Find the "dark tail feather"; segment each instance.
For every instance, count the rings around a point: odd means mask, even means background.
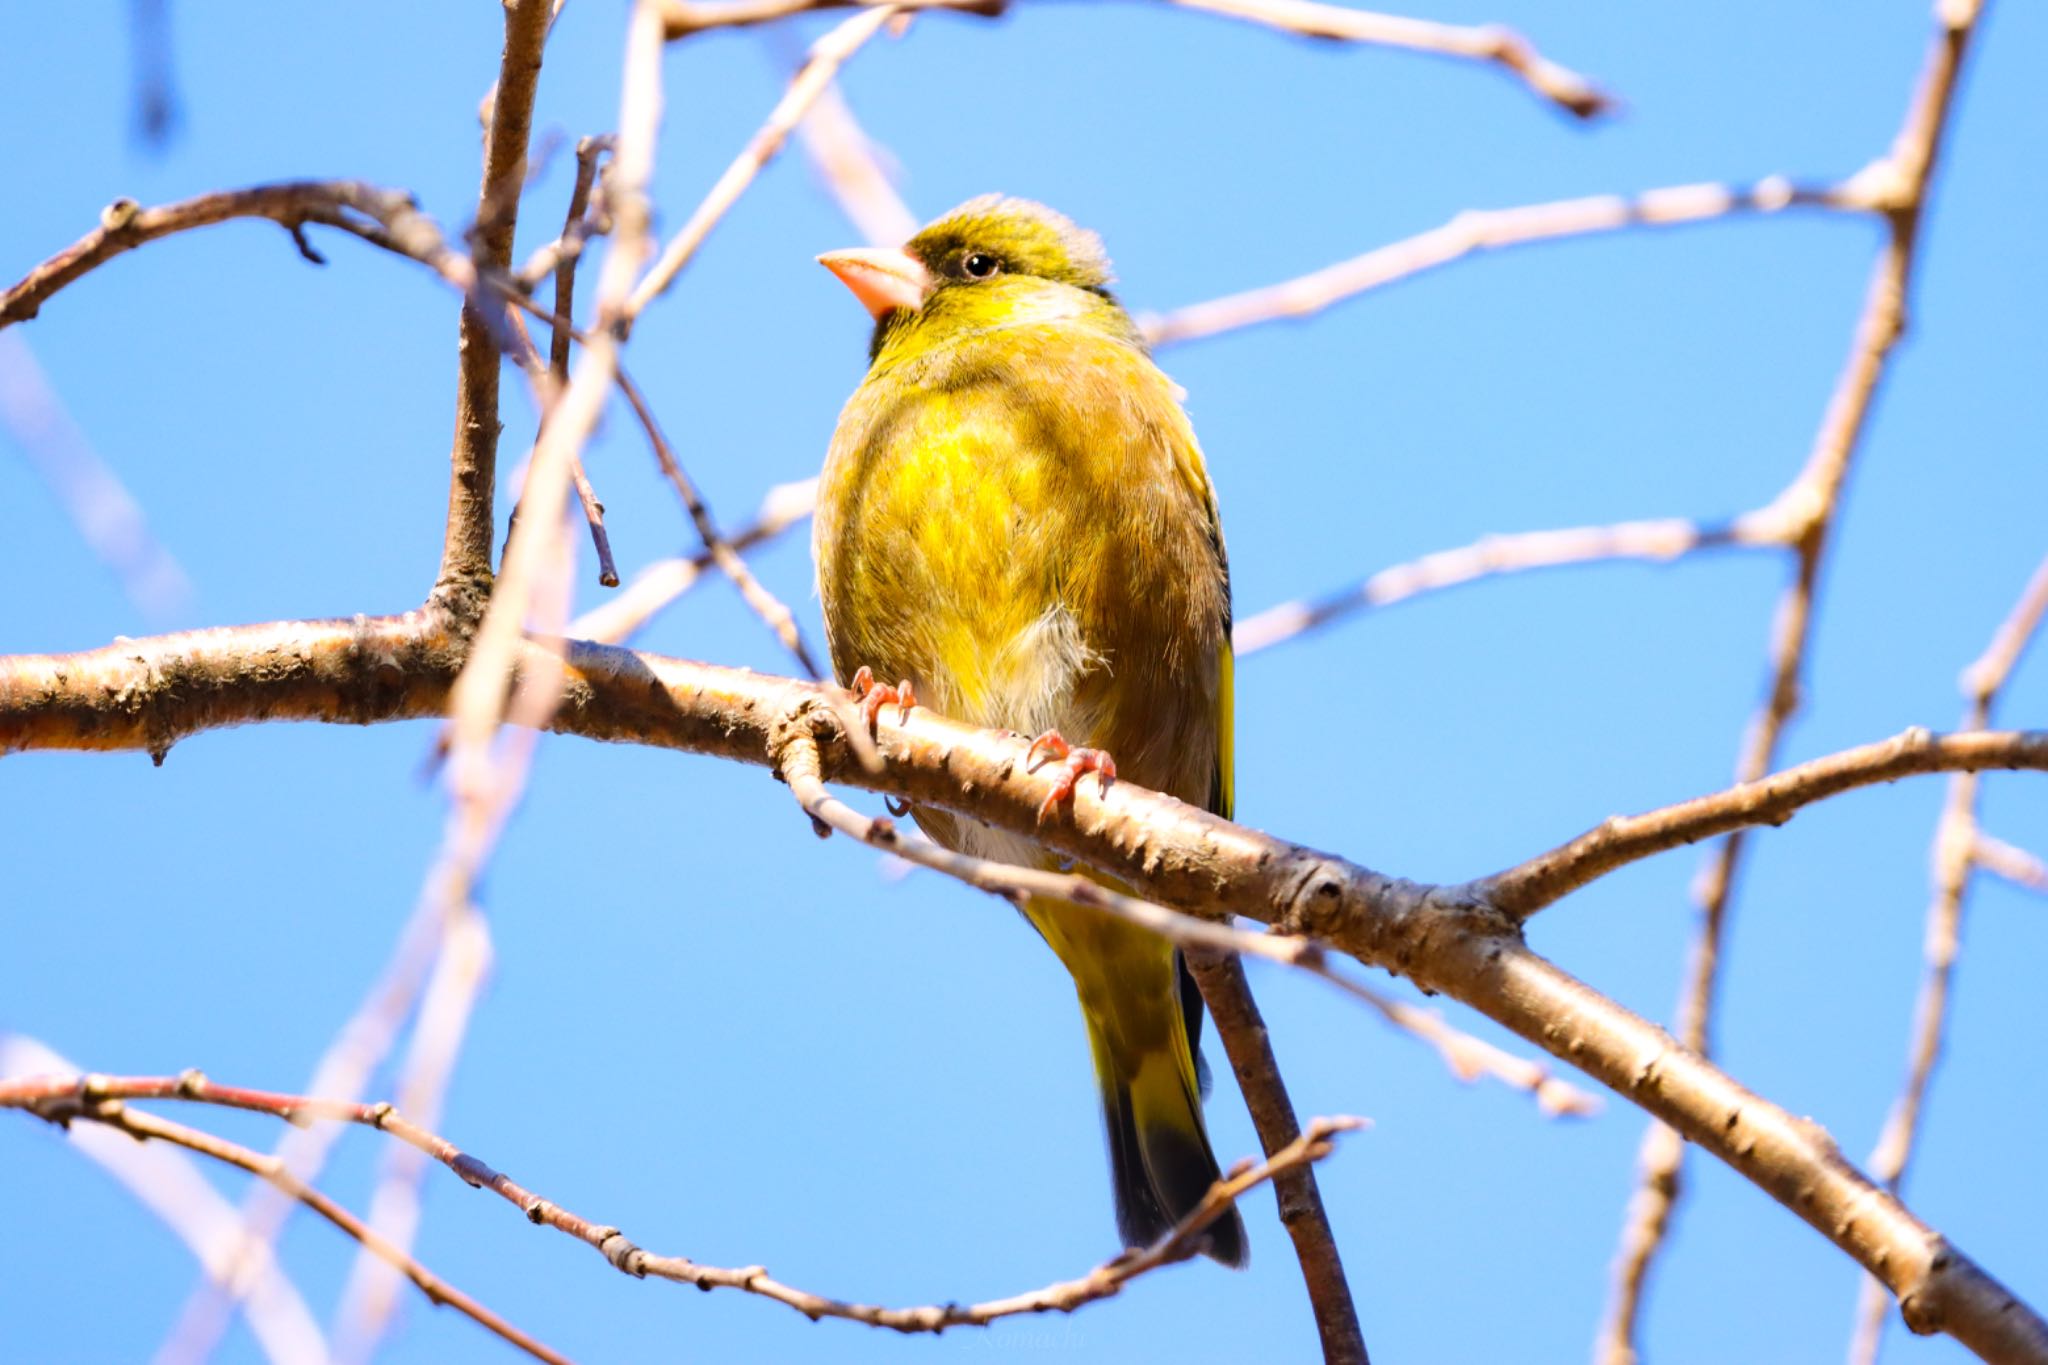
[[[1185,1091],[1186,1113],[1164,1122],[1152,1115],[1141,1125],[1129,1086],[1119,1086],[1105,1093],[1105,1113],[1120,1234],[1128,1247],[1146,1247],[1168,1233],[1180,1220],[1195,1209],[1221,1174],[1200,1124],[1199,1099]],[[1231,1268],[1242,1268],[1248,1261],[1247,1237],[1241,1218],[1234,1205],[1210,1224],[1199,1247],[1203,1254]]]

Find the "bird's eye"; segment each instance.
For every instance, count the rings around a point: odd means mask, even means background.
[[[988,278],[1001,270],[1001,262],[992,255],[980,252],[972,252],[965,256],[962,262],[962,269],[968,276],[978,279]]]

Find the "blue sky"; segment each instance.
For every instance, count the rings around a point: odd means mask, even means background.
[[[676,755],[551,739],[483,890],[496,956],[442,1127],[499,1169],[650,1246],[869,1301],[988,1298],[1082,1271],[1115,1248],[1092,1084],[1070,991],[1056,963],[1002,905],[923,875],[892,881],[856,846],[818,842],[762,773]],[[1582,128],[1487,69],[1395,53],[1338,49],[1149,6],[1028,6],[999,23],[936,16],[860,55],[844,87],[922,216],[992,188],[1044,199],[1104,233],[1133,307],[1162,308],[1281,278],[1484,207],[1709,179],[1849,174],[1889,142],[1925,46],[1921,3],[1616,7],[1510,0],[1426,16],[1509,22],[1625,98],[1622,118]],[[1241,614],[1490,532],[1753,507],[1798,468],[1844,354],[1878,232],[1866,221],[1791,216],[1545,246],[1465,263],[1325,314],[1170,352],[1220,489]],[[0,437],[0,650],[64,650],[165,628],[406,608],[437,561],[454,365],[455,305],[426,272],[338,239],[317,271],[272,227],[240,223],[138,250],[71,288],[22,332],[92,446],[129,486],[194,587],[169,617],[144,619]],[[427,727],[243,729],[182,744],[158,771],[143,756],[22,755],[0,762],[1,1020],[90,1067],[295,1089],[385,957],[437,844],[443,797],[418,779]],[[1238,813],[1250,823],[1416,878],[1467,877],[1520,859],[1603,818],[1720,786],[1760,682],[1778,561],[1725,555],[1664,568],[1605,566],[1493,582],[1353,621],[1239,669]],[[1827,571],[1794,760],[1959,715],[1955,683],[2048,545],[2044,104],[2035,67],[2048,13],[2007,3],[1982,26],[1928,228],[1912,331],[1881,396]],[[337,175],[408,187],[451,229],[474,201],[477,101],[496,68],[496,5],[177,8],[181,125],[161,155],[134,145],[120,7],[78,6],[64,24],[13,22],[0,63],[0,274],[12,278],[78,235],[120,194],[150,203],[262,180]],[[1315,984],[1253,969],[1299,1109],[1374,1118],[1321,1172],[1370,1341],[1383,1361],[1583,1359],[1600,1309],[1641,1119],[1619,1102],[1591,1121],[1545,1122],[1520,1094],[1451,1080],[1433,1055]],[[1253,1269],[1177,1268],[1076,1316],[914,1341],[616,1275],[585,1250],[440,1174],[427,1182],[422,1259],[551,1343],[587,1360],[1300,1359],[1314,1336],[1269,1196],[1248,1200]],[[1835,800],[1758,839],[1738,893],[1718,1041],[1735,1075],[1867,1153],[1904,1058],[1939,780],[1919,780]],[[634,336],[628,359],[724,521],[741,523],[769,485],[813,473],[863,362],[866,319],[810,257],[854,238],[798,157],[774,165]],[[2048,1094],[2026,1078],[2048,932],[2040,902],[1988,881],[1972,899],[1954,1023],[1908,1202],[2037,1304],[2048,1295],[2048,1190],[2034,1162]],[[22,1359],[140,1359],[165,1336],[197,1274],[175,1239],[38,1123],[0,1122],[0,1299]],[[1699,1159],[1646,1328],[1658,1362],[1831,1359],[1845,1342],[1857,1277],[1826,1242],[1719,1165]],[[1614,875],[1542,916],[1532,942],[1604,992],[1660,1016],[1674,997],[1696,857],[1681,851]],[[713,34],[671,51],[657,197],[673,229],[778,96],[788,53],[757,35]],[[615,120],[621,5],[576,0],[549,47],[537,123],[571,141]],[[688,547],[691,530],[620,412],[589,455],[624,570]],[[780,650],[727,588],[709,584],[647,633],[648,649],[783,671]],[[507,1359],[471,1323],[411,1299],[386,1355],[394,1362]],[[284,1238],[286,1263],[324,1316],[354,1248],[303,1216]],[[2048,786],[2001,776],[1986,783],[1987,827],[2037,849],[2048,843]],[[760,556],[764,578],[816,624],[803,535]],[[379,1146],[349,1136],[326,1187],[360,1208]],[[530,198],[522,250],[553,233],[568,175],[559,156]],[[1256,1144],[1226,1079],[1209,1119],[1225,1160]],[[2048,667],[2037,659],[2007,695],[2008,722],[2043,724]],[[1893,1330],[1893,1360],[1964,1358]],[[508,467],[533,418],[508,385]],[[198,1115],[267,1145],[265,1123]],[[257,1358],[240,1328],[221,1358]]]

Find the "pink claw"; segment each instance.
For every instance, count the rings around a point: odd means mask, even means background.
[[[1054,759],[1062,762],[1064,770],[1041,805],[1037,818],[1041,824],[1059,804],[1073,800],[1078,780],[1084,773],[1095,772],[1104,791],[1116,779],[1116,766],[1112,757],[1101,749],[1072,747],[1056,729],[1039,735],[1027,749],[1025,761],[1027,769],[1035,765],[1041,747]]]
[[[891,687],[877,683],[871,668],[862,665],[854,675],[848,689],[857,700],[863,718],[870,728],[875,727],[882,706],[893,703],[898,706],[898,723],[906,722],[911,711],[917,704],[912,683],[906,679]]]

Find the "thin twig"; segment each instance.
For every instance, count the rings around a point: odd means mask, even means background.
[[[616,587],[620,582],[605,520],[605,508],[589,478],[580,451],[570,455],[570,477],[589,530],[597,560],[601,586]],[[536,395],[543,419],[566,384],[566,356],[561,374],[541,360],[518,310],[508,310],[505,316],[508,332],[516,343],[509,353],[527,376]],[[566,324],[556,323],[552,336],[565,350],[571,338]],[[516,501],[508,521],[507,546],[521,511]],[[565,265],[564,278],[570,271]]]
[[[1306,0],[1170,0],[1177,6],[1262,25],[1316,39],[1394,47],[1428,54],[1491,63],[1519,78],[1532,92],[1580,119],[1591,119],[1611,110],[1614,100],[1585,77],[1543,57],[1523,36],[1498,25],[1473,27],[1444,24]]]
[[[776,153],[816,99],[829,87],[839,69],[901,9],[892,3],[863,11],[845,20],[814,43],[805,62],[765,122],[731,164],[635,289],[616,320],[626,329],[652,301],[668,289],[711,232]]]
[[[317,1320],[266,1244],[253,1257],[245,1253],[236,1210],[186,1153],[158,1144],[139,1143],[99,1124],[74,1124],[65,1131],[69,1145],[107,1173],[165,1224],[191,1252],[211,1280],[225,1285],[241,1278],[249,1281],[244,1302],[248,1329],[265,1358],[280,1365],[326,1360],[327,1345]],[[78,1068],[42,1044],[21,1035],[0,1034],[0,1083],[38,1076],[80,1073]]]
[[[1663,563],[1706,549],[1783,545],[1782,534],[1750,517],[1712,525],[1674,518],[1483,537],[1469,546],[1437,552],[1382,570],[1356,584],[1316,599],[1299,599],[1275,605],[1237,623],[1233,635],[1235,653],[1242,658],[1359,613],[1494,576],[1607,560],[1632,559]]]
[[[1915,1147],[1920,1121],[1950,1019],[1950,999],[1971,877],[1985,844],[1978,829],[1980,775],[1962,772],[1951,778],[1931,850],[1933,888],[1923,937],[1925,965],[1917,998],[1904,1079],[1869,1160],[1870,1173],[1893,1193],[1900,1192]],[[1961,682],[1968,698],[1961,729],[1982,732],[1990,727],[1998,696],[2034,638],[2048,609],[2048,557],[2044,557],[1981,657],[1964,671]],[[1859,1293],[1849,1353],[1850,1365],[1875,1365],[1882,1344],[1888,1295],[1866,1275]]]
[[[61,1127],[82,1120],[101,1124],[139,1140],[158,1139],[239,1168],[266,1181],[323,1218],[404,1275],[436,1306],[447,1304],[532,1357],[556,1365],[569,1365],[568,1359],[515,1326],[433,1272],[379,1234],[351,1212],[297,1176],[281,1160],[219,1137],[129,1106],[124,1100],[99,1096],[90,1077],[68,1079],[72,1092],[29,1103],[15,1097],[26,1087],[21,1083],[0,1082],[0,1107],[19,1107]]]
[[[699,3],[695,0],[664,0],[665,35],[671,42],[718,29],[753,27],[776,22],[800,14],[834,9],[884,7],[910,11],[939,10],[955,11],[992,18],[1006,12],[1009,0],[724,0],[712,3]]]
[[[1941,735],[1915,726],[1887,740],[1843,750],[1717,792],[1633,816],[1614,816],[1570,842],[1469,885],[1503,913],[1523,920],[1615,868],[1659,852],[1718,835],[1786,822],[1802,808],[1834,794],[1912,774],[2018,766],[2031,769],[2048,762],[2048,732],[1997,732],[1969,729]],[[2016,764],[1978,762],[1995,751],[2017,760]]]
[[[518,1208],[533,1223],[553,1227],[596,1249],[619,1271],[639,1278],[656,1277],[705,1289],[734,1288],[780,1302],[814,1319],[830,1317],[906,1333],[938,1333],[955,1326],[984,1326],[1006,1317],[1053,1311],[1068,1312],[1112,1296],[1143,1274],[1193,1257],[1208,1226],[1238,1199],[1258,1185],[1329,1156],[1339,1135],[1366,1127],[1364,1120],[1343,1116],[1315,1118],[1301,1135],[1260,1164],[1240,1160],[1175,1227],[1149,1246],[1129,1250],[1081,1277],[983,1303],[888,1308],[828,1298],[774,1281],[761,1266],[729,1269],[704,1265],[683,1257],[654,1255],[633,1244],[615,1226],[596,1224],[530,1191],[386,1103],[366,1104],[216,1085],[196,1070],[174,1077],[48,1076],[0,1081],[0,1108],[18,1108],[57,1123],[79,1118],[150,1129],[143,1136],[190,1135],[209,1144],[199,1149],[270,1179],[292,1179],[282,1168],[272,1177],[273,1160],[125,1106],[132,1100],[189,1101],[265,1113],[297,1123],[319,1120],[353,1123],[381,1130],[446,1166],[473,1187],[489,1189]],[[320,1211],[369,1246],[375,1235],[323,1196],[298,1182],[294,1194]],[[403,1256],[408,1275],[437,1302],[459,1302],[456,1292]],[[547,1350],[509,1335],[507,1339],[536,1354]]]
[[[680,463],[640,389],[621,368],[616,380],[646,435],[662,471],[686,509],[707,555],[734,585],[752,610],[765,622],[808,677],[815,680],[823,677],[789,608],[759,581],[718,527],[703,497]]]
[[[1239,956],[1197,949],[1185,956],[1223,1043],[1264,1151],[1277,1154],[1300,1137],[1299,1124],[1264,1023]],[[1369,1365],[1369,1355],[1339,1251],[1312,1167],[1304,1165],[1276,1176],[1273,1184],[1280,1220],[1290,1235],[1318,1331],[1324,1365]]]
[[[1307,0],[1170,0],[1177,6],[1320,40],[1390,47],[1494,65],[1518,78],[1532,92],[1579,118],[1592,118],[1609,110],[1614,102],[1587,78],[1543,57],[1520,34],[1496,25],[1474,27],[1442,24]],[[759,25],[807,12],[880,2],[876,0],[727,0],[723,3],[667,0],[668,37],[679,40],[710,29]],[[1007,10],[1006,0],[908,0],[896,8],[955,10],[994,18]]]
[[[579,138],[576,150],[576,171],[557,256],[550,268],[555,278],[554,314],[563,319],[572,318],[576,270],[583,246],[593,230],[586,221],[591,193],[596,181],[599,159],[610,152],[614,140],[608,136]],[[549,368],[559,385],[567,385],[571,336],[564,325],[551,327]]]
[[[308,223],[332,227],[431,267],[465,291],[475,283],[467,258],[447,246],[438,228],[419,210],[411,194],[362,182],[337,180],[283,182],[209,193],[157,207],[143,207],[131,199],[117,199],[101,210],[98,227],[36,267],[0,295],[0,329],[36,316],[45,302],[80,277],[135,248],[169,236],[238,219],[264,219],[286,228],[300,254],[316,265],[326,263],[302,233]]]
[[[1483,252],[1634,227],[1678,226],[1749,214],[1771,214],[1795,207],[1840,211],[1881,211],[1880,186],[1863,174],[1838,183],[1807,185],[1774,175],[1745,188],[1723,183],[1696,183],[1650,190],[1633,195],[1604,195],[1500,209],[1462,211],[1444,224],[1290,280],[1137,319],[1150,344],[1157,349],[1277,320],[1304,318],[1368,292]]]
[[[1858,202],[1881,210],[1890,232],[1873,270],[1852,343],[1804,469],[1780,500],[1782,509],[1802,522],[1792,580],[1781,597],[1770,636],[1771,681],[1746,731],[1736,769],[1739,781],[1759,779],[1773,767],[1784,730],[1800,701],[1801,681],[1811,635],[1815,589],[1844,485],[1888,360],[1904,330],[1922,215],[1967,42],[1980,9],[1977,0],[1936,0],[1936,29],[1927,62],[1888,154],[1851,181]],[[1681,1189],[1684,1148],[1653,1122],[1639,1153],[1637,1191],[1630,1201],[1615,1262],[1613,1292],[1596,1341],[1595,1358],[1605,1365],[1634,1365],[1640,1308],[1650,1269],[1664,1243]],[[1732,893],[1747,840],[1737,831],[1715,849],[1695,886],[1698,922],[1675,1020],[1681,1043],[1704,1056],[1710,1052],[1721,952]]]
[[[655,616],[690,590],[714,564],[709,550],[693,556],[661,560],[642,569],[622,592],[575,619],[567,632],[575,638],[615,644],[624,642],[643,628]],[[727,540],[734,553],[743,553],[779,537],[785,531],[810,516],[815,501],[816,477],[771,487],[752,523]]]

